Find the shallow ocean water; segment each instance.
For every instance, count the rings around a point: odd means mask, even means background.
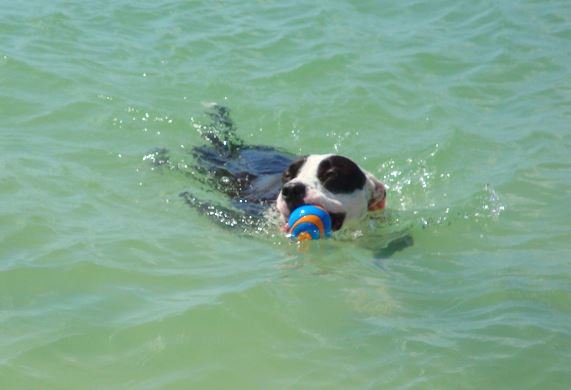
[[[10,388],[567,388],[571,380],[571,208],[571,9],[566,1],[445,2],[439,3],[334,0],[320,5],[297,1],[159,1],[152,5],[128,1],[3,2],[0,25],[0,386]],[[389,197],[386,215],[335,239],[298,247],[272,231],[253,235],[224,229],[185,205],[178,193],[189,189],[221,203],[226,199],[176,172],[154,169],[145,158],[154,147],[168,147],[181,165],[191,162],[187,150],[202,142],[193,125],[204,121],[202,102],[217,101],[230,107],[241,136],[249,143],[270,145],[295,153],[343,153],[388,183]],[[415,245],[389,255],[383,249],[390,236],[409,231]]]

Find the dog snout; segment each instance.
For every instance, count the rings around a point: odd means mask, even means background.
[[[306,187],[303,183],[295,182],[290,182],[285,184],[282,188],[281,192],[284,199],[289,206],[294,205],[296,206],[301,204],[306,194]]]

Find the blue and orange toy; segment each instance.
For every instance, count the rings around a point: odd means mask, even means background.
[[[314,205],[302,205],[293,211],[290,215],[287,227],[287,232],[292,239],[300,241],[309,240],[316,240],[322,238],[330,237],[332,230],[331,216],[322,208]]]

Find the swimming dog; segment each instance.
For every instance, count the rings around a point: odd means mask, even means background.
[[[228,108],[217,104],[209,104],[206,111],[212,123],[195,126],[208,144],[192,147],[192,153],[195,163],[186,173],[230,197],[232,208],[201,199],[192,192],[186,191],[180,194],[189,205],[210,216],[217,222],[227,226],[253,227],[259,225],[269,210],[276,210],[284,224],[294,209],[304,204],[312,204],[320,206],[332,216],[332,231],[337,231],[354,221],[362,220],[368,213],[381,210],[385,207],[386,189],[383,183],[347,157],[334,154],[315,154],[299,157],[270,146],[247,145],[238,136]],[[156,165],[170,164],[166,149],[159,149],[151,155]]]

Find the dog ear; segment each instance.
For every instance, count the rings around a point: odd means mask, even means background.
[[[386,188],[384,184],[373,176],[370,172],[365,172],[369,184],[371,188],[371,196],[368,202],[368,211],[376,211],[381,210],[385,208],[386,194]]]

